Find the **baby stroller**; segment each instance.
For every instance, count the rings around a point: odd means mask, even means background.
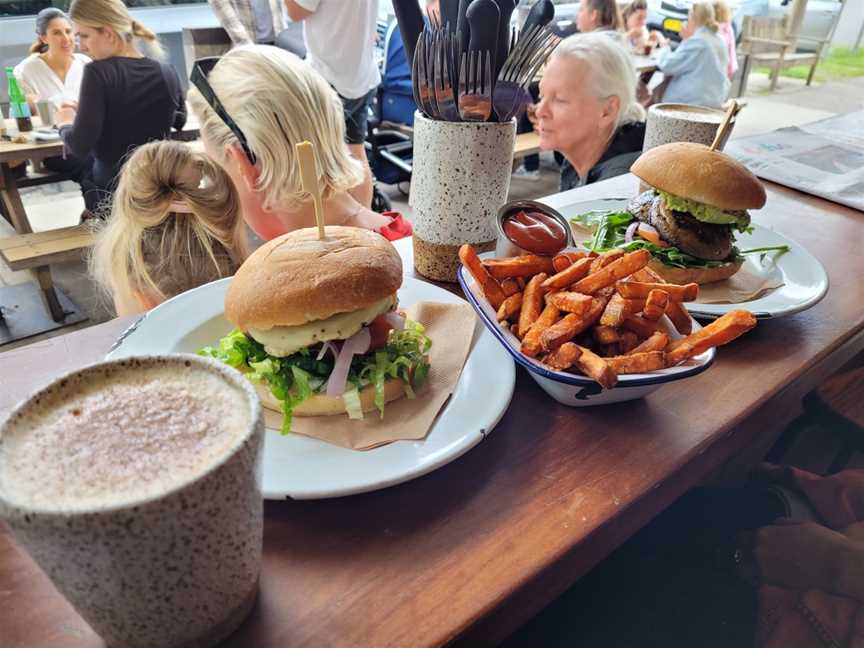
[[[371,169],[377,180],[389,184],[396,184],[411,180],[413,151],[412,130],[416,106],[413,97],[410,68],[400,32],[394,19],[384,30],[384,51],[381,83],[371,110],[366,141],[366,147]]]

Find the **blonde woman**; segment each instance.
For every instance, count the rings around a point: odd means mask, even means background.
[[[724,0],[714,0],[713,5],[715,15],[715,19],[718,25],[718,34],[726,45],[728,58],[727,71],[727,75],[731,80],[737,71],[738,67],[736,47],[736,39],[732,24],[732,13],[726,1]]]
[[[295,154],[295,144],[307,140],[313,143],[317,154],[319,184],[322,194],[326,223],[361,227],[377,231],[391,240],[411,234],[410,224],[397,214],[377,214],[357,199],[355,192],[362,187],[365,173],[363,164],[351,156],[344,141],[345,126],[341,102],[335,90],[307,64],[289,52],[271,46],[249,45],[234,48],[218,60],[208,59],[196,62],[192,75],[193,88],[189,93],[189,101],[200,123],[202,139],[206,150],[233,180],[241,201],[243,217],[257,235],[266,240],[299,228],[315,226],[314,208],[310,197],[302,190],[300,171]]]
[[[34,109],[37,101],[51,101],[59,108],[66,100],[77,100],[85,65],[91,61],[85,54],[75,53],[75,42],[72,24],[64,12],[54,7],[50,7],[40,11],[36,18],[36,39],[30,49],[31,54],[14,68],[14,74],[26,95],[29,102]]]
[[[228,176],[206,156],[179,142],[165,141],[146,144],[136,149],[124,166],[113,200],[110,219],[99,233],[90,262],[91,272],[97,282],[113,299],[118,317],[142,312],[175,295],[217,279],[233,275],[245,256],[238,197]]]
[[[562,191],[627,173],[631,165],[642,151],[645,129],[645,111],[636,99],[636,74],[626,48],[603,33],[589,33],[570,36],[561,42],[550,57],[539,86],[541,98],[535,112],[541,149],[558,151],[566,158],[562,166],[560,187]]]
[[[179,129],[184,125],[186,117],[183,93],[176,73],[172,67],[144,55],[142,47],[155,56],[161,56],[162,50],[154,33],[133,19],[121,0],[73,0],[70,11],[82,51],[95,59],[85,69],[81,85],[79,102],[67,102],[55,115],[55,120],[67,149],[80,159],[92,154],[94,166],[83,195],[88,209],[94,213],[99,202],[110,195],[124,157],[134,148],[149,141],[167,138],[172,126]]]
[[[681,33],[683,43],[673,52],[663,51],[658,62],[658,68],[664,75],[671,77],[662,98],[664,102],[690,104],[718,108],[726,101],[729,91],[730,81],[727,75],[728,56],[726,46],[718,35],[719,26],[716,21],[713,6],[708,2],[697,2],[691,6],[688,21]]]

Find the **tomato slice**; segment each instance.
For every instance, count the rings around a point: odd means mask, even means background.
[[[383,314],[375,318],[368,326],[371,338],[370,345],[370,350],[378,349],[386,345],[388,340],[390,331],[394,328]]]
[[[656,232],[650,229],[645,228],[640,225],[637,229],[638,235],[643,238],[660,247],[668,247],[669,245],[667,242],[662,240]]]

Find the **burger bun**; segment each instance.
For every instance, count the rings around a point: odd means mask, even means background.
[[[745,166],[730,156],[701,144],[682,142],[676,142],[655,147],[643,153],[631,167],[631,172],[648,185],[669,194],[725,210],[735,211],[762,208],[766,201],[766,192],[760,180]]]
[[[726,262],[718,266],[703,268],[696,267],[682,268],[667,265],[653,257],[647,266],[669,283],[682,285],[687,283],[708,284],[726,279],[737,273],[743,263],[743,259],[740,258],[733,262]]]
[[[341,396],[328,396],[325,392],[313,395],[298,405],[293,410],[293,415],[303,417],[328,416],[346,413],[345,403]],[[263,383],[254,383],[255,387],[264,407],[282,413],[282,402],[274,397],[267,385]],[[385,403],[399,399],[405,395],[404,384],[402,380],[397,378],[390,378],[385,381],[384,388],[384,395]],[[369,385],[360,390],[360,399],[363,412],[368,412],[376,409],[374,385]]]

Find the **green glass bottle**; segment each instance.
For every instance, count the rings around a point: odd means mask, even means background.
[[[25,96],[20,87],[13,73],[13,67],[7,67],[5,70],[8,82],[8,93],[10,104],[10,116],[16,119],[19,132],[25,132],[33,130],[30,108]]]

